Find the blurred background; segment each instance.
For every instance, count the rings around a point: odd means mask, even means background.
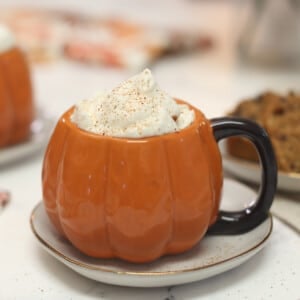
[[[31,63],[36,102],[46,110],[57,117],[70,106],[82,99],[100,90],[108,89],[125,79],[147,67],[152,69],[161,87],[172,95],[186,100],[196,105],[210,117],[226,114],[236,102],[246,97],[252,97],[266,90],[284,92],[291,89],[299,91],[300,77],[299,67],[300,55],[300,1],[296,0],[235,1],[173,0],[116,0],[112,1],[54,0],[35,1],[31,0],[2,0],[0,6],[0,21],[9,25],[15,33],[20,44],[27,54]]]
[[[102,0],[0,0],[0,22],[10,27],[29,61],[34,92],[34,101],[38,112],[29,140],[0,150],[0,220],[3,224],[0,228],[1,257],[2,283],[0,298],[11,298],[12,291],[22,299],[28,295],[38,295],[37,299],[46,298],[57,299],[67,295],[87,295],[87,290],[105,298],[107,289],[97,288],[91,289],[92,283],[67,271],[36,249],[27,221],[32,209],[41,198],[41,175],[43,151],[37,157],[35,152],[46,147],[51,132],[58,119],[70,106],[100,91],[109,89],[147,67],[151,69],[160,87],[172,96],[186,100],[204,112],[208,118],[222,116],[232,111],[237,103],[247,98],[254,98],[267,91],[285,94],[291,90],[300,92],[300,0]],[[184,288],[184,293],[190,293],[191,297],[220,292],[221,300],[224,296],[241,298],[244,292],[245,298],[255,293],[259,296],[277,294],[272,298],[288,299],[293,298],[290,293],[296,293],[297,273],[298,236],[291,235],[275,221],[273,244],[257,261],[236,272],[234,276],[219,277],[215,284],[195,284],[196,290],[189,285]],[[277,193],[271,213],[300,232],[300,188],[299,173],[284,173],[279,176],[279,185],[285,193]],[[249,168],[241,163],[232,164],[228,159],[227,169],[240,179],[247,179],[244,174],[251,174],[250,182],[254,183],[260,180],[259,170]],[[291,146],[300,167],[299,152],[293,144],[300,145],[300,128],[292,123],[288,129],[295,129]],[[299,124],[300,99],[298,95],[294,121]],[[245,201],[244,195],[237,189],[230,192]],[[130,290],[114,289],[125,295]],[[258,288],[253,290],[250,282],[254,282]],[[2,215],[1,207],[8,207]],[[26,155],[32,159],[26,161]]]

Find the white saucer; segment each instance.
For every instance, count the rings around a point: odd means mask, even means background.
[[[42,203],[39,203],[34,209],[31,216],[31,226],[34,234],[45,250],[67,266],[84,276],[93,279],[97,281],[116,285],[136,287],[153,287],[174,285],[197,281],[224,272],[237,266],[246,261],[263,248],[272,231],[272,219],[271,215],[259,226],[255,229],[245,234],[229,236],[207,236],[197,245],[191,250],[185,253],[179,255],[163,257],[153,263],[145,264],[132,264],[116,259],[96,259],[88,257],[77,250],[64,238],[58,234],[48,219]],[[245,186],[232,180],[226,179],[224,186],[224,196],[222,202],[222,207],[238,209],[250,202],[255,196],[254,192]]]
[[[223,161],[223,168],[227,171],[232,175],[245,181],[257,184],[261,183],[261,173],[260,164],[252,162],[234,157],[227,153],[224,144],[221,148]],[[289,192],[300,192],[300,174],[296,173],[289,173],[278,171],[278,181],[277,186],[278,190]]]
[[[37,118],[31,125],[31,136],[27,141],[14,145],[0,149],[0,167],[10,164],[27,157],[43,149],[43,148],[47,143],[54,124],[52,119],[43,115],[40,111]]]

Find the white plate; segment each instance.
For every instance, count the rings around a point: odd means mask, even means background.
[[[245,160],[237,158],[232,156],[226,152],[224,143],[220,148],[221,148],[224,169],[232,175],[236,177],[251,183],[260,184],[261,180],[261,169],[259,164]],[[278,190],[289,192],[300,192],[300,174],[294,173],[286,173],[278,170],[278,181],[277,186]]]
[[[0,167],[16,162],[20,160],[28,157],[34,154],[43,149],[43,148],[47,143],[51,132],[53,128],[53,121],[51,118],[44,116],[40,111],[37,118],[31,125],[31,133],[30,137],[27,141],[7,147],[0,149]]]
[[[67,266],[84,276],[102,282],[116,285],[136,287],[153,287],[174,285],[197,281],[223,272],[233,268],[239,265],[247,260],[263,248],[272,231],[272,218],[271,216],[259,226],[255,229],[245,234],[228,236],[207,236],[197,245],[191,250],[180,255],[168,256],[163,257],[152,263],[144,264],[135,264],[129,263],[116,259],[99,259],[91,258],[81,253],[77,250],[65,239],[60,235],[57,232],[49,221],[44,209],[43,203],[39,203],[34,209],[31,216],[31,227],[37,239],[45,250]],[[242,184],[227,179],[225,180],[224,195],[222,202],[222,207],[238,209],[252,201],[255,196],[254,192]]]

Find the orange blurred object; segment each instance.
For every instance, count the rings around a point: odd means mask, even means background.
[[[34,112],[32,90],[29,68],[23,53],[16,46],[4,52],[0,53],[0,147],[6,146],[20,142],[28,138],[30,134],[30,126],[34,117]]]

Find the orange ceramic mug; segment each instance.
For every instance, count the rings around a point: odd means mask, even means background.
[[[116,257],[133,262],[148,262],[167,254],[175,254],[188,250],[201,240],[207,231],[219,234],[231,234],[245,232],[259,225],[267,216],[275,194],[277,173],[274,155],[271,144],[264,130],[254,123],[240,119],[221,118],[208,121],[200,111],[186,103],[195,113],[195,120],[190,126],[178,132],[158,136],[136,139],[102,136],[79,129],[70,119],[73,108],[66,112],[59,121],[49,143],[44,160],[42,177],[43,181],[43,198],[46,210],[53,224],[74,246],[87,255],[102,258]],[[262,183],[258,198],[254,205],[244,211],[232,212],[219,211],[223,178],[221,157],[217,144],[220,139],[236,135],[242,135],[250,139],[257,148],[262,164]]]
[[[28,138],[30,134],[30,126],[34,117],[34,109],[32,91],[29,68],[24,55],[18,48],[15,47],[0,54],[0,148],[12,144],[20,142]]]

